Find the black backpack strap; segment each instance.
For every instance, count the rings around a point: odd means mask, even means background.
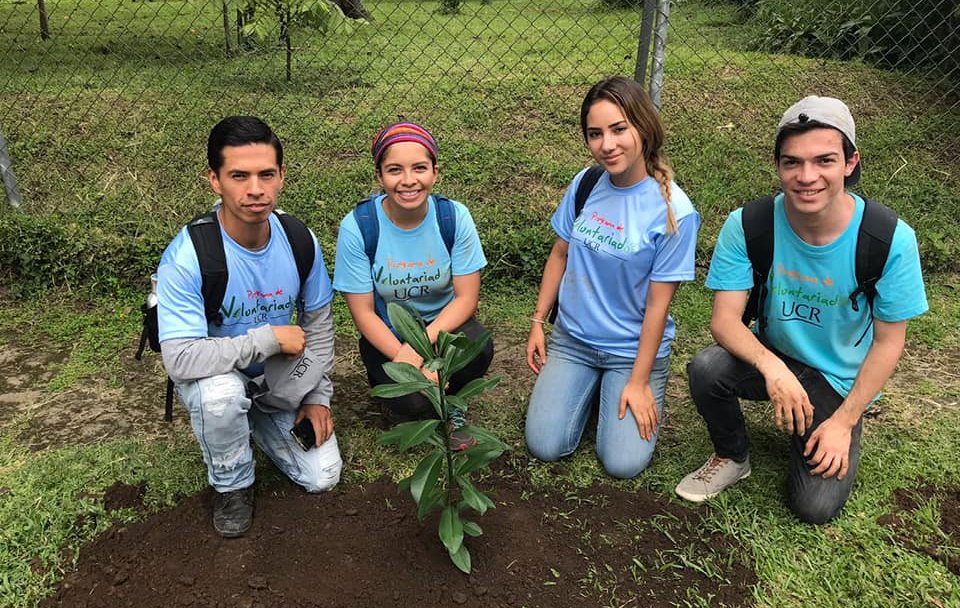
[[[228,279],[228,272],[222,238],[216,210],[196,217],[188,224],[187,228],[197,256],[201,273],[202,283],[201,295],[203,296],[205,316],[208,322],[221,326],[223,318],[220,310],[225,293]]]
[[[582,211],[587,199],[605,170],[599,165],[593,165],[584,174],[579,183],[575,193],[573,218],[575,221]]]
[[[434,195],[436,217],[443,242],[448,253],[452,256],[452,251],[455,243],[456,233],[456,214],[453,204],[450,199],[442,195]]]
[[[772,195],[749,202],[743,206],[741,219],[747,252],[753,271],[753,284],[741,321],[746,325],[757,318],[761,334],[765,328],[766,320],[762,314],[767,290],[766,285],[772,263],[774,244],[774,198]]]
[[[872,311],[873,300],[876,294],[876,284],[881,276],[888,257],[898,219],[896,213],[888,207],[879,203],[865,199],[865,206],[858,234],[855,269],[857,282],[857,288],[849,295],[854,311],[859,311],[858,296],[863,293]]]
[[[582,211],[589,196],[605,170],[599,165],[594,165],[586,170],[577,186],[574,201],[573,220],[575,221]],[[559,295],[548,316],[548,320],[551,324],[555,323],[559,308]]]
[[[277,216],[285,233],[294,257],[300,281],[299,298],[301,309],[304,301],[304,286],[314,264],[316,255],[313,238],[305,224],[297,218],[277,208],[274,212]]]
[[[865,205],[857,239],[855,263],[855,273],[858,287],[849,295],[853,311],[859,311],[859,296],[863,293],[870,311],[870,316],[866,327],[854,346],[859,345],[866,335],[867,331],[872,324],[873,301],[877,293],[876,285],[882,275],[889,253],[898,220],[897,215],[892,209],[876,202],[864,199]]]

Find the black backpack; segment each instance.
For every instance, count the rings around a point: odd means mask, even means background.
[[[228,281],[228,272],[217,212],[214,210],[196,217],[188,223],[187,229],[197,255],[202,278],[201,292],[204,302],[204,312],[207,322],[219,326],[223,321],[221,309]],[[301,287],[305,282],[314,264],[316,254],[312,237],[308,229],[302,221],[280,210],[274,210],[285,232],[294,256]],[[159,333],[156,302],[148,302],[141,307],[143,315],[143,327],[135,359],[140,360],[147,344],[153,352],[160,352]],[[168,422],[172,421],[173,383],[168,376],[166,390],[164,419]],[[299,297],[302,305],[302,288]]]
[[[865,199],[865,206],[858,232],[855,259],[855,272],[857,287],[849,296],[853,311],[860,311],[860,295],[864,297],[871,313],[876,292],[876,284],[882,275],[897,224],[897,215],[893,210],[877,202]],[[741,217],[747,252],[753,271],[754,286],[751,290],[741,321],[748,327],[753,320],[757,320],[759,333],[763,333],[767,324],[766,317],[761,314],[767,293],[767,281],[772,263],[774,244],[774,195],[748,202],[744,205]],[[854,346],[864,340],[869,324]]]
[[[578,184],[575,194],[573,216],[574,221],[582,211],[586,201],[595,186],[605,171],[600,165],[593,165],[586,171]],[[547,318],[551,324],[555,323],[559,308],[559,294]]]

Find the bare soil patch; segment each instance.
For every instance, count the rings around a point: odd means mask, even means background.
[[[894,530],[895,541],[912,550],[925,554],[943,565],[956,575],[960,576],[960,498],[960,488],[940,488],[927,484],[920,484],[917,488],[897,490],[894,494],[895,507],[893,512],[880,518],[877,522]],[[918,511],[932,501],[938,505],[940,535],[922,534],[917,525]]]
[[[671,606],[687,601],[715,606],[748,606],[756,576],[742,560],[743,550],[731,539],[702,531],[698,513],[644,491],[630,493],[611,488],[594,488],[582,491],[539,491],[524,483],[523,476],[504,466],[486,485],[492,484],[497,507],[479,519],[485,535],[469,540],[475,571],[466,577],[451,565],[436,535],[435,521],[417,522],[409,495],[400,495],[389,480],[337,489],[323,496],[308,495],[283,479],[260,483],[253,529],[242,539],[219,539],[210,525],[211,491],[184,499],[173,509],[151,515],[140,523],[111,529],[81,551],[78,566],[42,606],[111,607],[135,606],[139,608],[179,606],[349,607],[482,605],[486,607]],[[144,488],[116,486],[106,492],[105,501],[137,509]]]

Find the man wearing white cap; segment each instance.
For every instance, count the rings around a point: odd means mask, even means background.
[[[790,436],[790,459],[787,478],[787,502],[799,520],[820,524],[837,516],[849,496],[858,468],[862,419],[892,373],[904,347],[906,321],[928,310],[914,231],[887,208],[846,190],[857,183],[861,169],[854,121],[846,105],[836,98],[809,96],[785,111],[776,133],[774,157],[782,193],[753,202],[731,213],[718,237],[705,286],[715,291],[711,328],[716,344],[700,352],[687,366],[692,397],[709,430],[714,452],[703,466],[686,476],[675,489],[678,496],[697,502],[711,498],[751,473],[746,429],[738,398],[772,401],[775,425]],[[744,323],[756,318],[751,329]]]
[[[281,142],[270,128],[258,118],[247,116],[226,117],[212,129],[208,141],[208,179],[212,189],[220,198],[212,214],[199,218],[183,229],[164,251],[157,273],[159,338],[165,367],[188,411],[208,469],[208,481],[215,491],[213,526],[223,537],[239,537],[251,527],[253,513],[254,459],[250,443],[251,436],[283,473],[310,492],[322,492],[338,483],[342,464],[329,407],[333,390],[329,375],[333,360],[332,285],[315,237],[301,222],[275,211],[285,172]],[[301,444],[289,431],[301,421],[313,436]],[[219,279],[221,298],[209,307],[211,276]],[[213,274],[210,258],[218,258],[227,271]],[[211,228],[200,238],[197,226],[204,223]],[[297,325],[290,324],[297,310]]]

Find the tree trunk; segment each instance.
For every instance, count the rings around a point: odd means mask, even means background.
[[[335,4],[339,7],[345,16],[349,18],[360,19],[364,19],[368,21],[373,21],[373,17],[365,7],[362,2],[362,0],[333,0]]]
[[[229,17],[229,9],[227,0],[222,0],[222,17],[225,40],[224,38],[226,56],[230,58],[233,54],[233,51],[231,41],[232,35]]]
[[[42,40],[47,40],[50,38],[48,18],[45,4],[45,0],[38,0],[38,9],[40,25],[40,33]]]

